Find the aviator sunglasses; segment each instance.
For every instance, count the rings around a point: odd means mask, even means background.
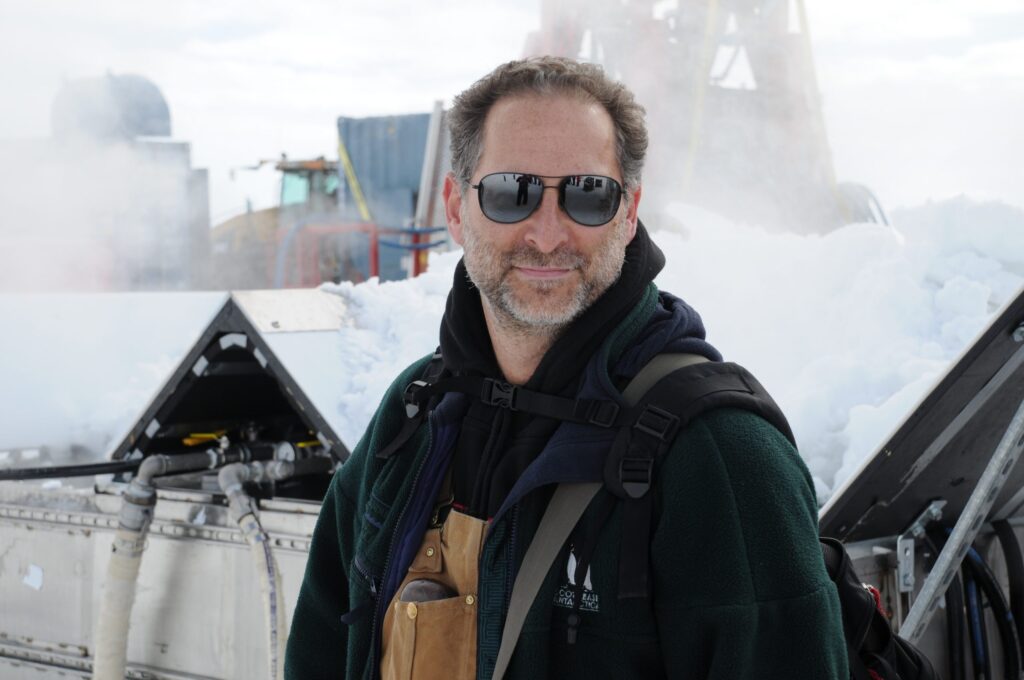
[[[623,191],[621,184],[613,178],[597,175],[546,176],[511,172],[499,172],[486,175],[476,184],[470,186],[478,191],[479,205],[484,215],[492,221],[505,224],[517,223],[528,218],[541,203],[544,191],[550,189],[558,189],[558,204],[573,221],[586,227],[597,227],[608,223],[618,211]],[[559,179],[558,185],[545,186],[542,179]]]

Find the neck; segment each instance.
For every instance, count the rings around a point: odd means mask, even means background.
[[[531,378],[544,356],[564,329],[560,326],[547,328],[528,327],[511,319],[505,319],[503,315],[493,310],[490,304],[481,295],[481,301],[486,324],[498,365],[507,381],[516,385],[523,385]]]

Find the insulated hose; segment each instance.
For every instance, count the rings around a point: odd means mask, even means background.
[[[239,526],[251,550],[260,579],[260,588],[266,622],[270,676],[272,680],[278,680],[284,677],[284,661],[287,636],[287,619],[281,584],[281,577],[271,546],[269,537],[259,522],[256,503],[244,490],[244,483],[271,480],[279,480],[298,475],[329,471],[334,464],[329,458],[318,457],[296,461],[283,461],[243,463],[235,463],[222,468],[218,475],[218,481],[229,502],[229,513]]]
[[[135,476],[124,493],[118,528],[115,535],[100,607],[95,640],[93,680],[123,680],[127,663],[127,645],[130,616],[134,601],[136,585],[146,538],[156,502],[156,489],[153,482],[154,477],[215,468],[248,456],[248,450],[233,447],[226,450],[210,449],[200,452],[171,455],[152,455],[143,460]]]
[[[971,645],[973,654],[973,663],[974,677],[978,680],[991,680],[991,666],[988,657],[988,644],[985,618],[980,595],[976,582],[971,575],[965,573],[964,584],[965,598],[967,606]]]
[[[0,471],[0,481],[63,478],[127,472],[136,470],[142,462],[134,459],[134,461],[117,461],[75,465],[28,468],[16,468]]]

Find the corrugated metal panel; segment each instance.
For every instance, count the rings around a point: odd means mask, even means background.
[[[413,226],[427,143],[431,114],[425,113],[361,118],[339,117],[338,122],[339,138],[344,143],[374,221],[380,228]],[[385,280],[405,278],[407,268],[401,261],[411,256],[409,249],[392,247],[393,242],[409,243],[409,236],[385,235],[381,236],[380,260],[380,279]],[[361,216],[343,168],[339,168],[341,183],[339,190],[339,206],[343,219],[358,221]],[[442,179],[450,167],[447,129],[443,125],[440,146]],[[437,200],[435,214],[428,217],[433,226],[444,226],[443,203]],[[434,188],[440,196],[441,184]]]
[[[338,118],[339,135],[346,147],[375,222],[382,226],[409,226],[413,217],[424,157],[430,115],[416,114],[362,118]],[[343,171],[341,176],[344,193],[341,199],[343,215],[358,220],[358,212]]]

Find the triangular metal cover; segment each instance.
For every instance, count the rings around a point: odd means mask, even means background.
[[[345,324],[345,302],[341,297],[315,289],[260,290],[233,292],[109,457],[115,460],[148,455],[156,450],[166,450],[168,444],[196,434],[208,434],[243,422],[272,423],[291,430],[302,429],[321,443],[336,461],[344,462],[351,453],[267,342],[267,336],[276,333],[332,333]]]
[[[998,315],[897,428],[894,434],[824,506],[820,514],[820,534],[851,541],[898,535],[906,529],[934,499],[944,499],[943,522],[951,525],[960,515],[1024,396],[1024,289]],[[1024,465],[1016,465],[996,499],[989,520],[1024,513]]]

